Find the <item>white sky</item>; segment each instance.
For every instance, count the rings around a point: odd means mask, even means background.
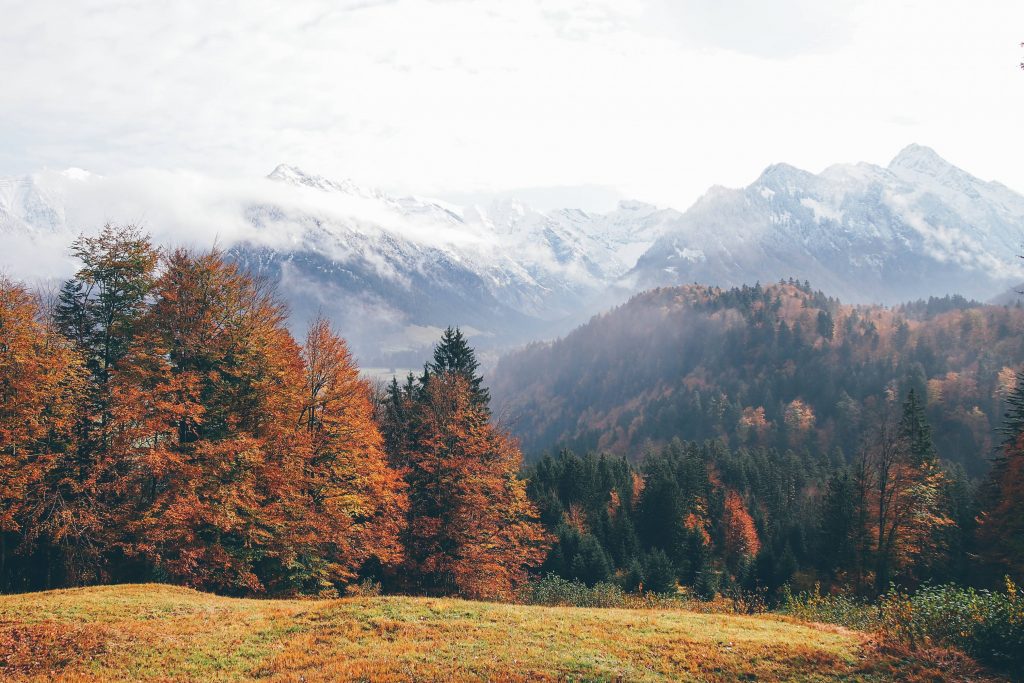
[[[711,185],[745,186],[768,164],[783,161],[814,171],[836,162],[864,160],[884,164],[910,141],[932,146],[951,163],[1024,191],[1024,73],[1017,66],[1024,57],[1024,3],[1020,0],[603,0],[255,0],[212,2],[113,0],[0,0],[0,176],[74,166],[105,174],[138,169],[182,169],[230,177],[263,176],[283,161],[317,173],[400,191],[445,196],[556,186],[606,199],[613,193],[684,208]]]

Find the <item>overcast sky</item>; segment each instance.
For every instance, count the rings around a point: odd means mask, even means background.
[[[1024,74],[1017,65],[1024,57],[1024,3],[1020,0],[648,0],[577,2],[573,0],[296,0],[220,2],[140,2],[129,0],[0,0],[0,176],[76,166],[104,174],[137,169],[182,169],[230,177],[263,176],[281,162],[387,189],[443,196],[558,186],[596,201],[617,194],[684,208],[712,184],[746,185],[769,163],[784,161],[817,172],[832,163],[863,160],[883,164],[911,141],[929,145],[949,160],[986,179],[996,179],[1024,192]]]

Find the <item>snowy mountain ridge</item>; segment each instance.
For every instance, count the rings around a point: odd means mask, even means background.
[[[795,276],[847,301],[888,303],[955,292],[984,300],[1024,278],[1017,256],[1024,231],[1024,198],[999,183],[981,180],[950,164],[928,147],[910,145],[898,154],[886,168],[864,163],[835,165],[816,175],[782,163],[768,167],[755,182],[743,189],[712,188],[659,237],[626,278],[634,288],[695,281],[726,286]]]
[[[0,266],[14,276],[34,280],[43,274],[62,279],[74,271],[65,250],[77,233],[94,231],[107,222],[135,222],[151,231],[156,243],[223,247],[231,257],[272,278],[290,305],[297,328],[319,312],[327,313],[351,339],[358,353],[369,362],[384,363],[406,352],[419,352],[424,339],[447,324],[458,324],[476,332],[484,345],[525,341],[582,320],[597,308],[610,282],[627,271],[657,235],[634,220],[655,210],[633,202],[610,214],[592,215],[573,209],[544,213],[512,200],[495,201],[485,206],[458,207],[439,200],[410,196],[399,197],[346,180],[336,181],[282,163],[265,178],[243,183],[159,172],[108,178],[81,172],[42,172],[25,177],[0,180],[0,232],[24,255]]]
[[[103,177],[75,169],[0,180],[0,231],[9,247],[0,258],[0,270],[25,279],[66,277],[74,266],[62,251],[80,231],[94,231],[107,222],[137,222],[148,228],[159,244],[219,245],[242,264],[273,279],[290,305],[297,330],[320,311],[334,319],[365,363],[413,364],[440,327],[458,323],[474,333],[478,346],[497,349],[561,333],[637,291],[659,285],[695,282],[727,286],[797,277],[847,301],[888,303],[955,292],[986,300],[1024,280],[1017,255],[1024,230],[1024,198],[999,183],[983,181],[947,162],[929,148],[911,144],[884,167],[865,163],[833,165],[816,175],[787,164],[773,164],[746,188],[713,187],[685,212],[624,200],[612,212],[595,213],[573,208],[539,211],[514,198],[464,206],[419,196],[397,196],[347,180],[336,181],[281,163],[267,177],[243,181],[157,171]]]

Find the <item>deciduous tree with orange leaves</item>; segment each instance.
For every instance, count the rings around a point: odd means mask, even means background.
[[[262,284],[228,263],[217,252],[193,253],[179,248],[165,258],[145,325],[156,372],[154,381],[142,381],[151,396],[163,396],[151,440],[154,445],[140,456],[136,488],[150,498],[129,528],[134,537],[125,543],[125,552],[144,559],[159,572],[184,583],[232,592],[285,589],[295,559],[295,519],[302,519],[301,498],[307,450],[305,437],[294,427],[302,409],[303,367],[298,347],[284,326],[283,310]]]
[[[522,456],[511,440],[493,427],[479,409],[473,407],[472,394],[466,380],[455,373],[433,376],[425,388],[415,437],[416,449],[410,453],[410,480],[413,506],[410,527],[410,551],[415,569],[429,587],[456,591],[470,598],[505,597],[525,578],[525,569],[541,562],[546,549],[545,534],[537,522],[537,512],[526,496],[524,483],[516,477]]]
[[[401,476],[387,465],[367,383],[361,380],[343,341],[322,319],[315,322],[301,348],[285,328],[283,308],[262,283],[225,261],[220,253],[177,250],[167,255],[153,293],[153,302],[123,365],[113,374],[114,418],[122,461],[135,463],[124,483],[120,551],[162,575],[190,585],[230,592],[320,592],[344,585],[373,557],[382,565],[395,565],[402,556],[398,537],[406,507]]]
[[[525,484],[518,476],[522,456],[512,439],[490,423],[487,398],[475,376],[476,362],[461,336],[449,330],[434,358],[440,360],[429,366],[419,382],[404,391],[393,383],[388,414],[402,418],[401,424],[391,423],[388,429],[404,431],[402,438],[390,438],[389,443],[404,444],[402,451],[391,455],[404,466],[409,487],[410,511],[407,537],[408,569],[421,588],[431,592],[455,593],[474,598],[507,598],[526,577],[528,568],[541,564],[549,544],[533,503],[527,498]],[[444,348],[457,343],[456,349]]]
[[[987,577],[994,582],[1008,575],[1017,581],[1024,581],[1024,376],[1018,375],[1006,399],[1008,408],[1002,430],[1004,439],[1001,451],[996,459],[983,491],[983,510],[979,517],[978,537],[982,558],[993,576]]]
[[[53,504],[37,527],[48,539],[55,558],[50,565],[64,574],[56,582],[74,585],[111,578],[112,564],[118,561],[110,552],[117,544],[119,529],[115,519],[124,501],[121,496],[128,465],[115,447],[118,429],[113,412],[114,376],[124,367],[147,310],[159,255],[147,236],[135,226],[108,225],[96,236],[81,235],[73,244],[72,253],[82,265],[61,289],[52,315],[56,326],[73,345],[82,359],[86,373],[85,394],[77,406],[73,446],[62,453],[47,491],[53,496]]]
[[[372,559],[382,566],[394,566],[404,557],[399,535],[403,529],[408,503],[401,474],[389,466],[381,434],[375,422],[372,392],[369,383],[361,378],[343,339],[334,333],[326,320],[319,316],[310,326],[302,352],[305,370],[304,400],[299,425],[309,439],[310,454],[306,464],[304,491],[307,513],[307,538],[312,550],[308,555],[319,559],[311,563],[309,579],[322,586],[352,578],[363,565]]]
[[[726,561],[734,571],[743,562],[748,561],[755,557],[760,549],[760,542],[754,522],[742,498],[736,491],[729,489],[725,496],[723,511],[723,538]]]
[[[1005,445],[999,459],[995,464],[988,483],[988,494],[985,509],[979,517],[978,539],[981,547],[981,555],[994,575],[992,580],[1008,575],[1016,581],[1024,581],[1024,434],[1015,442]]]
[[[22,286],[0,277],[0,590],[18,589],[34,570],[32,555],[46,524],[49,529],[59,524],[65,509],[54,484],[61,475],[60,464],[73,445],[76,411],[85,387],[81,360],[64,338],[57,333],[41,313],[38,300]],[[39,560],[43,574],[49,571],[50,555],[46,553]],[[16,549],[21,555],[17,558],[11,557]]]

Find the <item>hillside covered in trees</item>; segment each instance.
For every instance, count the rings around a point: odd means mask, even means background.
[[[1024,427],[1024,392],[1019,371],[1024,357],[1024,311],[1014,306],[986,306],[955,297],[917,302],[894,308],[845,306],[798,282],[724,290],[695,286],[649,291],[554,343],[535,345],[502,360],[492,387],[503,420],[519,434],[534,460],[527,474],[530,495],[556,540],[541,570],[590,585],[613,580],[628,590],[670,591],[680,584],[700,595],[745,594],[774,603],[787,591],[830,591],[871,596],[885,595],[893,584],[913,590],[928,583],[997,586],[1005,575],[1021,579],[1020,440]]]
[[[519,474],[521,456],[512,439],[489,423],[488,397],[474,374],[475,360],[460,333],[449,330],[422,374],[381,406],[369,383],[361,378],[345,343],[325,320],[315,320],[300,343],[285,328],[285,309],[263,283],[213,251],[157,250],[146,235],[131,227],[108,227],[97,237],[80,237],[73,250],[82,267],[51,302],[14,282],[0,278],[0,592],[113,582],[164,581],[231,594],[332,594],[363,578],[404,590],[491,598],[508,596],[545,554],[548,541]]]
[[[724,290],[694,285],[653,290],[638,296],[555,342],[535,344],[501,359],[492,382],[497,412],[520,439],[529,458],[563,446],[579,451],[602,450],[639,460],[651,446],[665,445],[674,438],[696,441],[718,438],[731,448],[772,447],[842,460],[860,450],[864,433],[887,401],[902,400],[912,389],[923,404],[941,459],[962,465],[970,476],[982,476],[988,469],[1008,395],[1016,385],[1016,372],[1024,361],[1024,310],[1014,306],[988,306],[953,297],[918,302],[895,308],[844,305],[798,282]]]

